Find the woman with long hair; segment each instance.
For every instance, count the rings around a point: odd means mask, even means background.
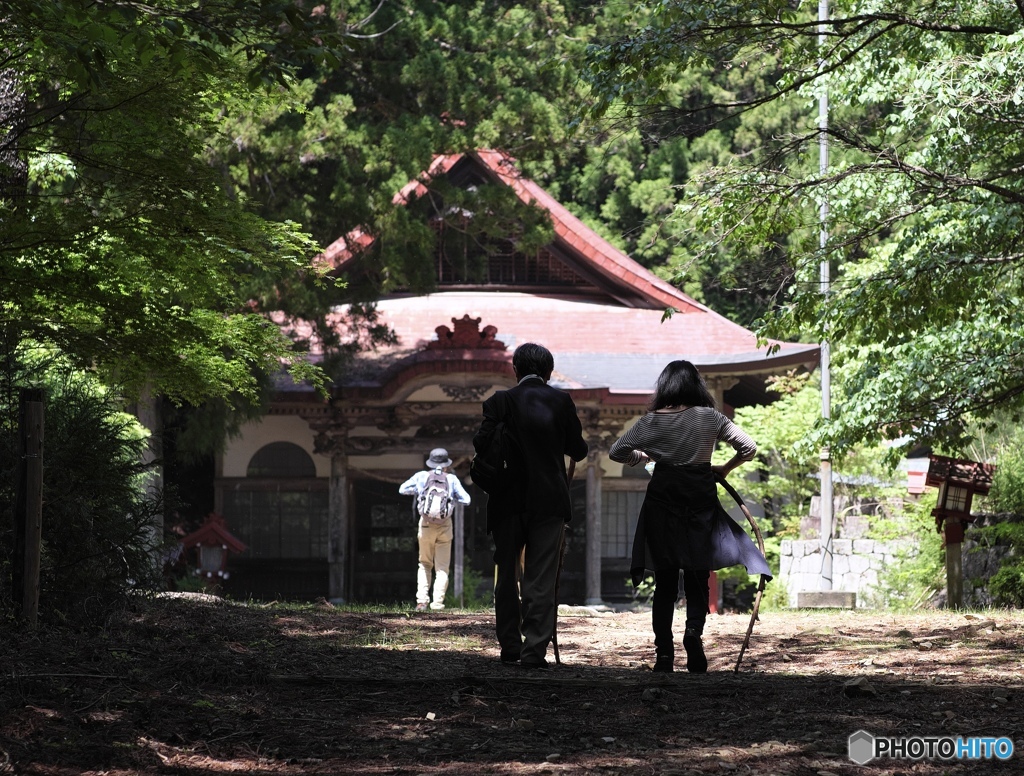
[[[678,599],[679,574],[682,570],[686,617],[683,641],[689,672],[705,673],[708,665],[701,641],[708,608],[708,582],[710,571],[740,563],[751,573],[770,575],[767,562],[748,535],[729,517],[718,500],[716,478],[722,478],[742,463],[753,459],[757,451],[755,441],[715,408],[715,402],[696,366],[685,360],[670,362],[659,376],[646,414],[625,434],[611,446],[610,459],[633,466],[656,462],[641,510],[634,539],[631,568],[632,583],[638,587],[648,570],[654,571],[655,583],[652,616],[656,656],[654,671],[674,671],[673,615]],[[719,441],[734,447],[734,456],[724,465],[711,466],[712,454]]]

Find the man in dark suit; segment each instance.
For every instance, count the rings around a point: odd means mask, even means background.
[[[487,498],[487,526],[494,539],[497,574],[495,588],[496,631],[503,663],[519,662],[523,668],[546,668],[545,655],[554,630],[557,607],[555,595],[562,531],[572,512],[564,455],[580,462],[589,452],[574,402],[568,394],[547,385],[554,366],[552,354],[545,347],[529,342],[518,347],[513,355],[513,368],[519,385],[489,397],[483,404],[484,419],[474,439],[474,448],[481,450],[492,428],[503,419],[505,407],[511,408],[516,436],[523,454],[521,465],[516,472],[516,488],[507,496]],[[524,548],[525,557],[521,579],[518,572]]]

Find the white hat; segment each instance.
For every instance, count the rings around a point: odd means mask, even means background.
[[[442,468],[451,466],[452,461],[448,456],[447,450],[443,448],[436,448],[431,451],[429,458],[426,461],[426,466],[431,469]]]

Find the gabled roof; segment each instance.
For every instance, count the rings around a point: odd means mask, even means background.
[[[471,154],[454,154],[437,156],[427,171],[401,189],[393,198],[395,203],[407,203],[426,194],[431,181],[449,173],[461,162],[477,163],[494,181],[507,185],[523,203],[541,208],[550,215],[555,235],[555,246],[582,262],[584,269],[595,273],[621,292],[614,295],[628,306],[639,306],[662,309],[672,307],[682,312],[710,310],[652,273],[598,235],[537,184],[522,175],[510,158],[497,151],[484,150]],[[374,236],[361,229],[356,229],[327,246],[320,258],[341,271],[374,241]]]
[[[206,518],[203,524],[196,530],[184,537],[181,542],[185,549],[190,549],[196,546],[207,545],[221,545],[233,552],[240,553],[247,549],[247,545],[232,534],[227,530],[224,517],[220,513],[211,512]]]
[[[524,178],[505,155],[493,151],[437,156],[429,170],[395,195],[396,203],[410,202],[426,194],[429,182],[445,174],[460,177],[469,168],[511,188],[521,201],[543,208],[550,216],[554,231],[551,254],[580,274],[597,281],[601,294],[582,293],[575,287],[540,290],[494,286],[471,288],[443,287],[427,295],[393,295],[377,302],[378,321],[394,330],[398,344],[359,354],[339,385],[347,395],[384,398],[418,375],[463,372],[505,373],[514,347],[529,341],[544,343],[555,355],[554,383],[571,390],[602,391],[622,397],[650,392],[661,369],[671,360],[687,359],[704,373],[756,380],[800,366],[814,367],[819,357],[818,345],[778,342],[759,343],[756,335],[672,287],[600,237],[534,182]],[[505,348],[435,348],[444,328],[465,316],[490,331],[489,337]],[[343,275],[375,238],[363,230],[355,230],[327,247],[321,257]],[[344,331],[346,309],[338,309],[336,325]],[[678,311],[666,319],[665,308]]]

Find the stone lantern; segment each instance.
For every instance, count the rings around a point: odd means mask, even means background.
[[[987,495],[992,483],[993,465],[967,460],[931,455],[925,485],[939,488],[937,505],[932,513],[935,518],[936,530],[943,533],[946,556],[947,588],[947,607],[958,608],[963,604],[962,543],[966,524],[973,522],[971,511],[974,494]]]
[[[226,569],[228,552],[240,553],[246,550],[247,546],[228,531],[223,516],[215,512],[211,512],[199,528],[182,539],[182,544],[186,554],[196,549],[196,559],[195,572],[204,582],[208,588],[215,590],[219,588],[221,583],[228,578],[229,573]]]

